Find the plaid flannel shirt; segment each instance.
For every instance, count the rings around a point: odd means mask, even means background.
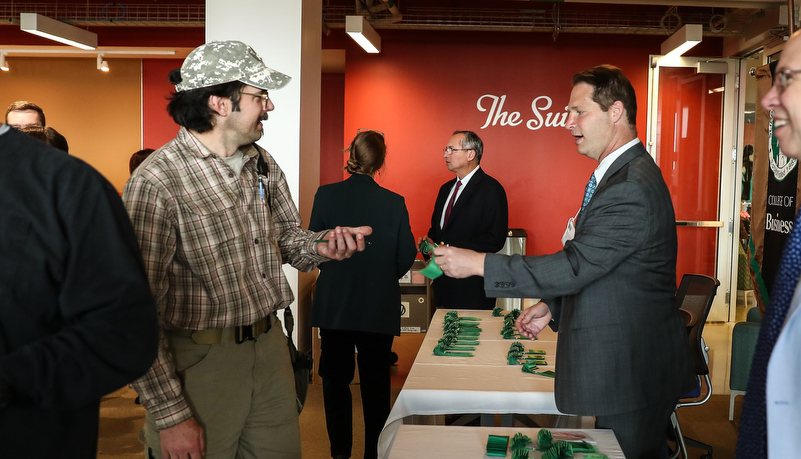
[[[294,298],[281,265],[287,263],[302,271],[309,271],[327,259],[315,254],[313,240],[325,237],[326,231],[316,233],[301,229],[299,214],[291,198],[284,173],[271,156],[255,145],[240,148],[245,156],[242,172],[238,177],[223,160],[209,151],[183,127],[175,139],[151,155],[134,173],[125,186],[123,199],[134,226],[160,316],[161,334],[158,357],[147,374],[133,383],[145,408],[153,415],[158,430],[178,424],[192,416],[167,347],[164,330],[181,329],[199,330],[252,324],[275,310],[289,306]],[[258,153],[263,153],[269,172],[263,181],[263,197],[260,191],[257,158]]]

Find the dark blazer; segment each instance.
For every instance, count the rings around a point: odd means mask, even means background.
[[[443,242],[452,246],[483,252],[495,253],[503,248],[507,236],[508,222],[508,206],[506,193],[502,185],[479,168],[467,184],[453,207],[450,217],[444,228],[440,229],[440,220],[447,204],[448,195],[455,184],[456,178],[446,183],[440,188],[432,216],[428,237],[438,244]],[[497,300],[487,297],[484,290],[484,280],[479,276],[474,276],[464,279],[455,279],[442,275],[433,282],[435,307],[451,309],[493,309]]]
[[[373,231],[367,238],[370,243],[363,252],[358,252],[348,259],[319,264],[320,273],[316,286],[311,315],[311,326],[329,329],[371,332],[395,335],[400,335],[400,289],[398,281],[411,267],[417,252],[408,214],[403,197],[379,186],[369,175],[355,174],[344,181],[320,187],[316,193],[309,226],[311,231],[320,231],[338,226],[371,226]]]
[[[578,216],[574,240],[566,242],[564,249],[552,255],[526,257],[487,255],[485,263],[485,286],[489,295],[544,298],[554,316],[553,328],[558,329],[555,390],[557,408],[564,413],[601,416],[629,412],[677,398],[695,387],[686,330],[675,302],[677,238],[672,201],[660,171],[640,142],[615,161],[602,179],[588,205]]]
[[[0,293],[0,393],[10,392],[11,398],[0,410],[0,458],[96,458],[100,398],[146,373],[156,357],[159,336],[157,311],[131,222],[116,190],[101,174],[82,161],[14,129],[4,133],[0,125]]]

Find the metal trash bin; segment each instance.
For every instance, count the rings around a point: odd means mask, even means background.
[[[526,255],[526,242],[527,234],[525,230],[517,228],[515,229],[508,229],[506,242],[498,254],[509,255],[517,254],[522,255]],[[515,309],[522,309],[523,299],[521,298],[497,298],[496,302],[496,306],[508,311]]]

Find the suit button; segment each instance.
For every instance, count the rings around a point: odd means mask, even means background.
[[[494,286],[496,287],[494,288],[499,288],[500,286],[500,282],[495,282]]]
[[[515,283],[513,281],[511,284],[510,282],[510,287],[515,287]]]

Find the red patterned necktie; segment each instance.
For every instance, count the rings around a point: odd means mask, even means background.
[[[446,209],[444,222],[443,226],[447,223],[453,207],[458,193],[461,185],[461,181],[457,180],[455,188],[450,200],[448,204]]]

